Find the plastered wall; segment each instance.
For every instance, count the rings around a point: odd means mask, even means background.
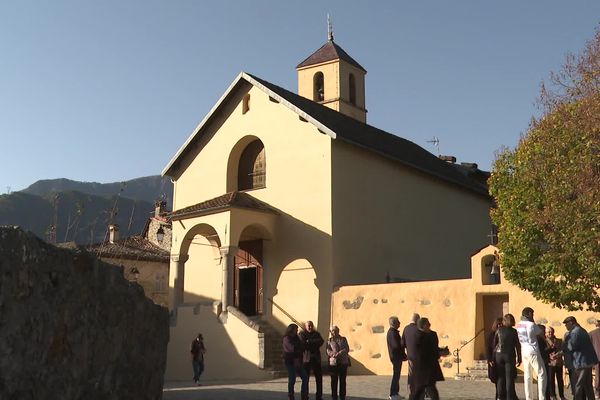
[[[505,281],[503,274],[499,285],[482,285],[482,270],[486,272],[484,258],[492,256],[495,248],[490,245],[471,258],[472,278],[466,279],[348,286],[342,287],[332,294],[332,323],[340,326],[340,334],[347,337],[351,350],[350,354],[353,360],[352,373],[371,373],[389,375],[392,371],[387,351],[386,334],[389,327],[388,318],[393,315],[398,316],[401,322],[400,331],[410,322],[411,315],[415,312],[430,319],[432,330],[437,332],[441,346],[448,346],[451,351],[460,347],[474,336],[483,327],[481,301],[483,297],[507,294],[509,299],[508,311],[513,314],[518,322],[523,308],[527,306],[534,308],[536,322],[554,327],[557,336],[561,338],[566,331],[561,321],[568,315],[574,315],[583,327],[589,331],[594,328],[596,315],[589,312],[570,312],[554,308],[537,301],[528,293]],[[460,351],[460,370],[464,372],[483,351],[483,333]],[[442,370],[447,378],[457,374],[457,359],[453,356],[441,358]]]

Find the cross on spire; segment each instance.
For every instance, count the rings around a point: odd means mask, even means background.
[[[333,31],[332,25],[329,13],[327,15],[328,37],[329,42],[334,40]]]

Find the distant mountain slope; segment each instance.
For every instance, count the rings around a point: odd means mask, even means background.
[[[51,227],[56,219],[56,242],[74,241],[80,244],[96,243],[105,239],[108,225],[113,213],[112,222],[119,224],[122,237],[141,233],[148,218],[154,210],[153,202],[129,199],[123,196],[101,196],[73,191],[54,192],[39,196],[23,192],[14,192],[10,194],[0,195],[0,225],[18,225],[27,230],[31,231],[41,238],[46,240]]]
[[[151,203],[158,199],[165,199],[169,205],[172,202],[173,186],[169,179],[157,175],[153,176],[143,177],[127,181],[110,183],[84,182],[75,181],[63,178],[59,179],[43,180],[39,180],[20,192],[40,196],[44,196],[54,192],[78,191],[79,192],[97,196],[111,197],[117,195],[121,192],[121,197],[125,197],[134,200],[142,200]]]

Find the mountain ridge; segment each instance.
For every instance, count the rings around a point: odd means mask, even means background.
[[[62,178],[37,181],[24,190],[0,195],[0,225],[18,225],[45,240],[52,242],[60,242],[73,241],[79,244],[90,244],[104,241],[107,236],[108,224],[113,223],[120,224],[121,237],[141,234],[149,217],[153,214],[155,201],[162,200],[167,201],[167,209],[171,207],[172,186],[168,179],[157,176],[148,176],[127,181],[110,183],[82,182]]]

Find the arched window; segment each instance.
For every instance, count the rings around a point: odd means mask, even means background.
[[[319,102],[324,100],[324,76],[322,72],[318,72],[314,75],[313,82],[313,92],[314,90],[313,97],[314,101],[315,101]]]
[[[239,161],[238,170],[238,190],[245,190],[261,188],[265,188],[266,168],[266,163],[264,147],[260,140],[254,140],[253,142],[249,143],[242,153]]]
[[[356,85],[355,78],[353,74],[349,74],[349,99],[351,104],[356,105]]]

